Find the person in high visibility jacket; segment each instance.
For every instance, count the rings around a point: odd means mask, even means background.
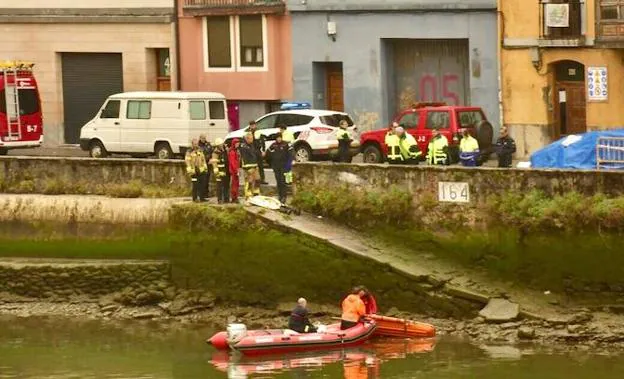
[[[241,164],[239,149],[239,139],[236,138],[231,141],[231,146],[228,151],[228,169],[230,176],[230,194],[232,203],[238,203],[240,183],[239,180],[239,171]]]
[[[352,136],[348,130],[348,122],[345,120],[341,120],[339,124],[340,128],[337,133],[338,147],[338,162],[344,162],[349,163],[351,160],[350,152],[350,148],[352,140]]]
[[[287,128],[285,124],[280,124],[279,128],[282,137],[282,141],[288,145],[292,149],[295,138],[293,133]],[[292,184],[292,171],[293,157],[291,153],[284,169],[285,183],[288,184]]]
[[[396,127],[395,132],[399,141],[399,148],[401,156],[402,156],[403,162],[411,164],[418,164],[421,152],[414,137],[408,133],[405,132],[404,128],[400,127]]]
[[[191,142],[191,149],[188,150],[185,155],[186,170],[191,179],[192,185],[192,200],[196,202],[206,201],[206,196],[205,191],[206,187],[205,180],[206,182],[208,168],[204,154],[200,148],[198,139],[193,139]]]
[[[356,288],[342,302],[341,330],[352,328],[358,324],[366,313],[366,308],[362,298],[366,293],[360,288]]]
[[[228,152],[223,140],[224,139],[218,138],[214,140],[214,148],[211,161],[213,168],[217,185],[217,200],[219,204],[229,203],[230,184],[230,180],[228,158]]]
[[[243,144],[240,147],[241,164],[245,175],[245,198],[248,199],[253,196],[260,194],[258,168],[259,157],[260,153],[254,145],[254,138],[252,133],[246,133]]]
[[[391,164],[396,164],[403,163],[403,157],[400,150],[400,140],[396,133],[396,129],[400,125],[394,121],[390,129],[386,134],[385,139],[385,143],[388,149],[387,161]]]
[[[478,142],[475,138],[471,136],[469,130],[463,130],[463,137],[460,142],[460,153],[459,157],[461,161],[463,166],[469,167],[473,167],[477,166],[477,161],[479,154],[479,146]]]
[[[435,129],[434,134],[428,145],[428,152],[426,158],[427,162],[431,165],[448,165],[448,140],[445,136],[440,133],[439,129]]]

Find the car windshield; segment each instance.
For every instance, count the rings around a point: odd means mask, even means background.
[[[352,120],[349,115],[339,113],[335,113],[330,115],[320,116],[322,123],[329,126],[338,127],[341,120],[346,120],[348,124],[349,128],[355,124]]]

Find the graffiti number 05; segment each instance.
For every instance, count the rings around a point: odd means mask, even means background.
[[[423,101],[443,101],[448,99],[452,101],[452,105],[459,105],[460,103],[459,94],[454,90],[455,84],[459,82],[459,77],[455,74],[445,74],[440,78],[439,76],[430,74],[423,74],[420,80],[419,86],[420,100]],[[438,88],[441,88],[441,97],[438,93]]]

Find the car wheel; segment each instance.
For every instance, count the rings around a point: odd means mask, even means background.
[[[105,158],[109,155],[105,148],[101,142],[96,140],[96,141],[91,142],[89,149],[89,153],[90,157],[95,158]]]
[[[155,148],[155,154],[158,159],[172,159],[173,157],[173,153],[168,143],[164,142],[160,143],[158,143]]]
[[[383,159],[382,153],[378,147],[374,145],[369,145],[364,148],[363,153],[363,159],[364,163],[382,163]]]
[[[312,152],[310,148],[306,145],[301,145],[295,146],[294,153],[294,158],[295,162],[301,163],[302,162],[306,162],[310,161],[312,156]]]

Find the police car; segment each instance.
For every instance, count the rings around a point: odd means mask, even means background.
[[[294,134],[293,153],[296,162],[304,162],[313,159],[330,159],[335,157],[338,148],[337,133],[340,121],[346,120],[353,139],[351,150],[352,155],[356,155],[359,151],[359,137],[357,133],[357,128],[351,118],[347,113],[328,110],[322,110],[310,109],[309,103],[283,103],[278,112],[273,112],[265,115],[256,120],[257,130],[265,139],[267,148],[273,143],[279,131],[279,126],[283,124]],[[235,138],[242,139],[248,130],[248,125],[246,127],[230,133],[225,137],[226,143]]]

